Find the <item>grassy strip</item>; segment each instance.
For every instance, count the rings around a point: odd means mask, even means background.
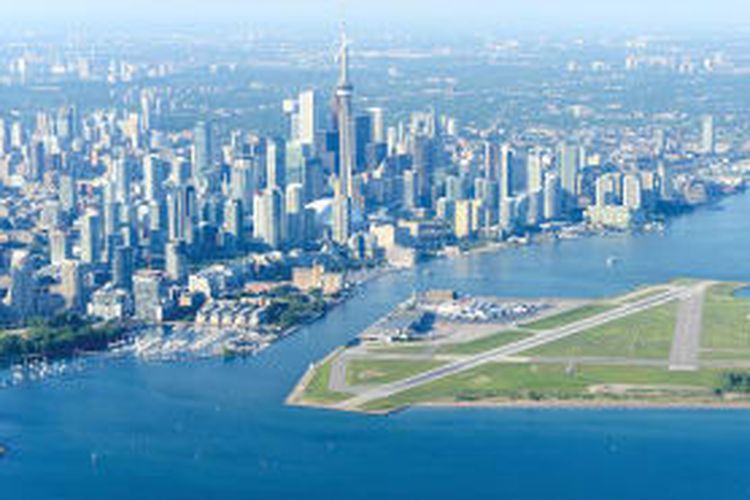
[[[564,339],[534,349],[525,354],[537,356],[564,356],[568,357],[585,356],[598,356],[648,358],[666,358],[669,354],[675,327],[678,306],[677,302],[673,301],[605,324],[573,335]]]
[[[606,303],[592,303],[576,308],[545,318],[522,325],[526,328],[540,331],[554,329],[586,319],[611,310],[616,306]]]
[[[713,359],[746,359],[750,358],[747,354],[750,349],[750,300],[734,296],[735,290],[743,285],[725,283],[712,286],[707,292],[703,310],[703,327],[701,337],[702,348],[719,350],[705,357]],[[732,349],[736,349],[737,353],[731,353]]]
[[[560,364],[541,365],[526,364],[489,363],[474,369],[444,378],[386,398],[368,403],[363,409],[371,411],[383,411],[419,403],[477,401],[494,399],[525,400],[612,399],[613,395],[597,395],[587,391],[590,386],[600,384],[629,384],[647,386],[665,386],[674,385],[674,398],[679,397],[679,391],[688,386],[705,390],[707,395],[721,385],[720,372],[705,370],[693,372],[670,372],[665,369],[654,367],[604,366],[581,366],[571,370]],[[633,395],[621,397],[632,399]]]
[[[438,349],[438,354],[445,354],[468,355],[480,353],[500,347],[532,336],[533,334],[527,332],[517,331],[506,331],[487,336],[468,342],[444,345]]]
[[[343,401],[351,397],[350,394],[332,391],[330,390],[329,386],[331,366],[334,358],[331,358],[322,364],[316,367],[314,375],[305,389],[302,398],[305,401],[316,403],[327,404],[335,403]]]
[[[384,384],[404,379],[443,365],[443,362],[435,361],[413,360],[397,360],[355,359],[349,361],[347,365],[347,383],[351,385]]]

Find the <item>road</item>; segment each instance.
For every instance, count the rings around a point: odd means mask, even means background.
[[[646,297],[641,300],[627,304],[594,316],[551,330],[543,332],[528,338],[468,357],[406,379],[376,387],[336,405],[338,409],[347,410],[359,408],[370,402],[392,396],[396,394],[442,378],[473,369],[496,358],[510,356],[538,347],[634,314],[677,300],[681,300],[692,296],[691,292],[682,287],[673,287],[662,293]]]
[[[669,371],[693,371],[698,369],[698,356],[700,345],[700,336],[702,328],[702,313],[706,290],[710,283],[701,283],[691,288],[691,294],[681,302],[678,311],[669,360]]]

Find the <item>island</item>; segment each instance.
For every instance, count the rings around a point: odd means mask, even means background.
[[[287,399],[287,404],[372,413],[387,413],[415,405],[467,406],[474,405],[549,407],[569,406],[678,407],[750,407],[750,300],[741,293],[746,284],[697,279],[680,279],[667,283],[644,287],[616,297],[594,300],[577,300],[553,298],[530,299],[462,296],[452,291],[432,290],[411,298],[361,333],[355,343],[339,348],[309,368]]]

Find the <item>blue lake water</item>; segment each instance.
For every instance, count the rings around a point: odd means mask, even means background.
[[[368,284],[352,299],[318,322],[253,359],[231,362],[216,360],[178,364],[145,364],[127,360],[98,362],[80,374],[0,391],[0,442],[10,445],[11,453],[0,461],[0,499],[51,499],[375,498],[406,499],[481,498],[630,499],[749,498],[750,490],[750,411],[415,409],[384,418],[284,407],[283,399],[310,363],[349,339],[419,287],[449,287],[476,294],[502,294],[512,296],[605,296],[637,286],[684,276],[750,281],[750,195],[741,195],[672,222],[665,233],[585,239],[432,262],[419,271],[390,275]],[[608,268],[606,261],[616,255],[619,264]]]

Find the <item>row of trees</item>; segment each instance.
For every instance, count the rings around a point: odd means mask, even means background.
[[[280,287],[269,292],[272,299],[269,310],[269,322],[284,330],[319,316],[325,312],[327,308],[327,303],[323,298],[321,292],[316,290],[308,294],[301,293],[292,287]]]
[[[719,390],[720,392],[735,393],[750,393],[750,373],[736,372],[728,372],[722,374]]]
[[[89,321],[75,314],[64,314],[48,320],[32,320],[26,332],[21,334],[9,333],[4,335],[0,334],[0,360],[7,363],[12,362],[26,356],[37,355],[52,358],[57,358],[70,356],[79,351],[96,351],[106,349],[109,344],[121,338],[125,332],[120,324],[110,323],[103,325],[95,325]]]

